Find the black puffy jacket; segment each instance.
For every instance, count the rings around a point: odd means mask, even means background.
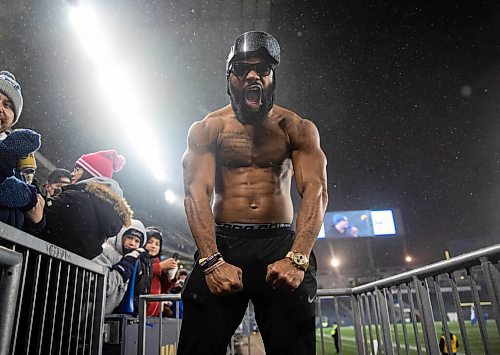
[[[106,186],[94,181],[66,186],[64,190],[47,204],[45,210],[45,226],[42,231],[37,234],[38,237],[88,259],[92,259],[102,253],[102,244],[107,238],[115,235],[120,231],[121,227],[130,225],[132,213],[125,199]]]

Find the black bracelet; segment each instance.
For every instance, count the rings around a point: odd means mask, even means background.
[[[204,270],[208,268],[217,262],[217,260],[221,259],[222,257],[221,253],[217,251],[217,252],[207,257],[208,258],[201,259],[198,261],[200,265]]]

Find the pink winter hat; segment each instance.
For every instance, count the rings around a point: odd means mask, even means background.
[[[75,162],[75,166],[80,166],[88,172],[93,176],[98,177],[105,177],[112,178],[113,172],[117,172],[122,169],[126,161],[124,157],[120,155],[114,150],[108,150],[104,151],[100,151],[83,155]]]

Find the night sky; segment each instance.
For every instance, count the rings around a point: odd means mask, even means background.
[[[294,59],[280,68],[283,76],[287,76],[292,90],[280,91],[278,102],[287,102],[289,107],[314,121],[319,126],[323,146],[328,158],[329,210],[346,210],[388,208],[401,208],[409,254],[419,255],[419,262],[441,259],[448,240],[465,238],[478,239],[488,236],[499,242],[499,120],[500,74],[499,5],[493,2],[443,2],[426,5],[421,2],[368,2],[357,6],[344,1],[322,6],[315,2],[301,2],[302,6],[294,3],[293,11],[285,1],[274,8],[275,12],[284,14],[281,18],[273,17],[271,26],[278,37],[283,39],[283,57]],[[386,242],[381,242],[379,252],[390,245]],[[365,242],[356,248],[367,247]]]
[[[398,264],[402,249],[413,255],[418,265],[442,259],[450,240],[469,238],[476,241],[500,241],[500,119],[500,7],[497,1],[388,2],[314,1],[282,1],[271,1],[269,31],[280,41],[282,61],[277,71],[277,89],[275,102],[313,121],[319,128],[322,146],[328,159],[329,210],[400,208],[406,235],[392,240],[325,242],[334,253],[358,255],[350,266],[361,266],[367,247],[372,248],[377,263],[383,266]],[[0,67],[13,71],[23,87],[25,106],[19,126],[38,130],[43,136],[42,153],[59,166],[72,169],[72,164],[81,154],[102,149],[116,149],[128,159],[125,169],[116,176],[137,216],[150,224],[169,226],[190,241],[181,205],[170,206],[163,200],[163,191],[169,187],[182,196],[180,157],[185,148],[185,138],[190,124],[228,102],[225,90],[224,60],[236,35],[253,28],[221,25],[217,30],[225,34],[222,43],[207,40],[205,2],[186,2],[101,1],[101,13],[108,18],[107,25],[119,34],[126,28],[127,35],[113,37],[122,57],[135,64],[129,74],[142,84],[129,89],[145,100],[141,109],[150,119],[162,143],[159,165],[170,172],[169,180],[161,184],[155,181],[127,139],[119,134],[121,121],[108,120],[109,109],[102,101],[91,64],[83,55],[72,32],[63,3],[46,0],[29,7],[0,4],[2,27],[0,39]],[[144,117],[131,117],[125,122],[140,131]]]

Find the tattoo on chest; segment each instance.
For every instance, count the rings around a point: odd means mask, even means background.
[[[247,134],[236,132],[222,132],[220,136],[221,140],[220,151],[223,154],[239,155],[250,154],[251,148],[251,144],[249,136]]]

